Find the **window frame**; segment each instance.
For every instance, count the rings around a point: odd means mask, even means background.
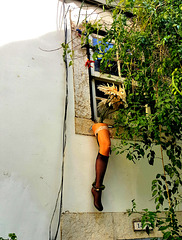
[[[98,115],[98,108],[97,103],[96,88],[95,81],[98,81],[96,80],[103,82],[103,84],[111,83],[119,85],[120,88],[124,82],[124,80],[125,78],[120,76],[118,67],[117,65],[118,72],[118,76],[106,73],[98,72],[100,71],[95,71],[95,66],[93,66],[91,67],[92,85],[92,95],[93,107],[94,119],[97,121],[99,121],[100,117]],[[100,39],[104,37],[104,36],[92,33],[89,37],[89,39],[93,47],[93,38],[95,38]],[[106,118],[104,122],[108,122],[112,124],[113,122],[113,120],[109,118]],[[91,60],[94,61],[92,57],[93,53],[94,53],[93,49],[90,49],[91,53]],[[113,40],[112,44],[115,44]]]
[[[123,78],[119,76],[119,69],[118,72],[118,76],[112,75],[113,74],[104,73],[96,71],[95,70],[94,66],[92,67],[91,68],[91,75],[94,77],[101,78],[105,79],[109,81],[111,80],[116,81],[122,81],[120,80],[125,78],[123,76]],[[89,39],[93,47],[93,38],[97,38],[100,39],[104,38],[104,36],[92,33],[89,37]],[[92,56],[94,52],[93,49],[90,49],[91,55],[90,60],[94,61],[94,58],[93,60]],[[113,46],[115,44],[114,41],[112,42]],[[118,70],[118,65],[117,68]]]

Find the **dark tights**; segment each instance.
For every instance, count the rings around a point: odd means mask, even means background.
[[[109,156],[105,156],[99,153],[98,154],[96,161],[95,168],[96,173],[96,177],[93,188],[92,189],[92,193],[94,197],[94,204],[96,208],[100,211],[104,210],[103,209],[102,203],[101,201],[102,187],[103,189],[102,183],[103,185],[103,181],[107,167],[108,161]]]
[[[99,153],[98,153],[95,166],[96,175],[95,186],[97,188],[101,187],[103,183],[103,181],[105,174],[107,168],[108,160],[109,157],[103,155]]]

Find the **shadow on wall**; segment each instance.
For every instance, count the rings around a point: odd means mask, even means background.
[[[19,239],[24,239],[29,240],[36,239],[43,240],[48,238],[48,229],[57,196],[60,181],[61,157],[61,137],[65,86],[64,77],[64,67],[62,59],[62,51],[45,52],[39,49],[51,49],[58,48],[63,40],[64,33],[60,32],[52,32],[35,39],[10,43],[0,47],[0,133],[0,162],[1,166],[0,175],[0,187],[1,191],[0,206],[0,236],[7,237],[9,232],[15,232]]]

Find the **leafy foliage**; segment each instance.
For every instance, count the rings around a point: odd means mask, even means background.
[[[3,239],[5,238],[0,237],[0,240],[17,240],[17,235],[16,237],[15,233],[10,233],[8,236],[10,237],[7,239]]]
[[[176,217],[176,209],[182,201],[182,196],[180,192],[182,185],[181,173],[182,165],[181,161],[182,151],[180,144],[182,137],[182,87],[181,83],[182,77],[182,23],[181,19],[182,11],[182,5],[180,0],[173,1],[169,0],[162,1],[160,0],[128,0],[116,2],[112,12],[113,22],[110,28],[105,27],[106,34],[96,48],[101,50],[95,52],[93,56],[96,59],[102,52],[102,59],[101,63],[103,71],[110,65],[110,60],[119,62],[120,68],[120,76],[125,77],[124,85],[127,97],[127,106],[119,110],[115,119],[115,125],[117,129],[117,135],[122,139],[121,145],[116,147],[117,155],[127,151],[127,158],[134,162],[146,156],[150,165],[153,165],[157,158],[161,159],[161,163],[163,167],[163,172],[157,173],[156,177],[152,182],[151,190],[156,206],[156,212],[152,212],[145,208],[142,218],[143,227],[148,224],[147,231],[149,232],[150,226],[156,226],[163,234],[163,239],[181,239],[181,228]],[[164,208],[166,215],[161,220],[160,213],[167,201],[168,207]],[[97,27],[87,23],[87,32],[90,33]],[[154,148],[157,144],[161,151],[161,156],[156,156]],[[114,47],[105,52],[105,48],[114,41]],[[129,142],[128,139],[140,140],[140,142]],[[130,213],[135,212],[136,208],[135,205]],[[108,0],[108,5],[116,1]],[[119,130],[124,127],[124,131]],[[126,15],[130,16],[129,20]]]
[[[66,56],[70,58],[68,59],[72,59],[69,61],[69,67],[72,66],[73,62],[72,61],[74,52],[71,50],[68,43],[64,44],[66,43],[62,43],[61,46],[63,49],[63,60],[64,58],[64,61]]]

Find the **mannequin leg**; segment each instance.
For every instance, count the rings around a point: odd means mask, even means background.
[[[100,211],[104,210],[103,209],[102,203],[101,200],[101,196],[103,188],[104,188],[103,183],[104,178],[107,167],[108,161],[109,156],[105,156],[99,153],[98,154],[96,161],[95,168],[96,174],[96,178],[94,184],[93,183],[92,193],[94,197],[94,206]]]

